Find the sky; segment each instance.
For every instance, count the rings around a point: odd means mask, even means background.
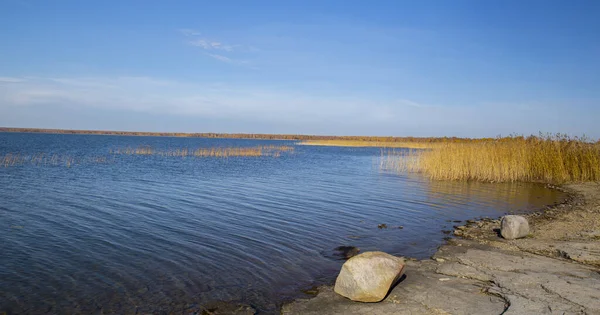
[[[65,0],[0,0],[0,126],[15,127],[143,131],[314,134],[345,135],[489,137],[513,134],[563,133],[600,138],[600,1],[509,0],[377,1],[323,1],[260,1],[111,0],[95,1]]]

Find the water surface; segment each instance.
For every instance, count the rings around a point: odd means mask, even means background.
[[[146,146],[165,151],[181,148],[196,148],[271,145],[295,145],[289,141],[147,137],[0,133],[0,159],[11,153],[32,157],[44,152],[45,162],[0,166],[0,312],[17,313],[158,313],[181,312],[211,301],[220,300],[246,303],[265,313],[276,313],[282,301],[302,295],[301,290],[325,283],[332,283],[342,263],[332,250],[340,245],[357,246],[363,251],[380,250],[397,255],[426,258],[444,241],[442,230],[451,229],[454,220],[465,220],[483,216],[496,217],[509,212],[525,212],[562,200],[562,193],[531,184],[498,184],[431,182],[415,175],[397,174],[379,168],[379,149],[311,146],[295,146],[295,150],[278,156],[214,158],[178,157],[158,155],[110,154],[120,148]],[[54,163],[49,163],[49,156],[56,156]],[[378,224],[386,224],[389,228],[379,229]]]

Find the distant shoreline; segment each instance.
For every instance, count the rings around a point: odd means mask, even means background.
[[[423,149],[432,148],[436,143],[422,142],[405,142],[397,141],[393,142],[389,141],[374,141],[352,140],[304,140],[296,144],[302,145],[313,146],[321,146],[344,147],[368,147],[393,148]]]
[[[72,134],[95,135],[111,135],[136,136],[184,137],[199,138],[221,138],[244,139],[279,140],[295,140],[300,141],[315,140],[322,141],[326,140],[347,141],[357,141],[371,143],[375,142],[390,143],[406,142],[415,143],[444,142],[454,139],[459,139],[463,141],[470,141],[474,139],[451,137],[406,137],[384,136],[343,136],[321,135],[283,134],[262,134],[240,133],[214,133],[210,132],[198,133],[168,132],[149,132],[127,131],[93,130],[60,129],[38,128],[30,128],[0,127],[0,133],[33,133],[56,134]],[[363,145],[367,147],[373,145]]]

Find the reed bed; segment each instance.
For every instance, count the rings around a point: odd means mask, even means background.
[[[370,147],[393,148],[411,148],[420,149],[431,148],[439,145],[439,143],[427,142],[399,142],[383,141],[349,140],[307,140],[299,142],[300,145],[327,146],[350,147]]]
[[[218,158],[241,157],[280,157],[282,153],[289,153],[294,151],[294,146],[285,146],[263,145],[264,146],[246,147],[223,147],[201,148],[196,149],[182,148],[163,150],[156,150],[149,146],[145,146],[117,148],[109,149],[109,156],[84,156],[76,157],[65,155],[38,153],[34,154],[8,153],[0,157],[0,167],[7,167],[28,165],[41,166],[64,166],[69,167],[82,164],[102,164],[115,162],[115,155],[130,155],[153,156],[176,157]]]
[[[122,148],[110,149],[110,153],[114,154],[125,155],[150,155],[154,154],[154,149],[153,151],[152,147],[143,145],[144,146],[139,146],[135,148],[128,147]]]
[[[289,146],[261,145],[263,146],[247,147],[217,147],[190,149],[191,148],[179,148],[163,150],[156,150],[148,146],[142,146],[135,148],[130,147],[111,149],[109,153],[120,155],[154,155],[170,157],[213,157],[217,158],[240,157],[259,157],[263,156],[280,157],[281,153],[294,151],[294,146]]]
[[[570,182],[600,181],[600,144],[591,143],[584,138],[573,138],[563,135],[553,136],[509,137],[486,142],[474,143],[447,143],[428,150],[382,151],[381,167],[385,168],[411,172],[420,172],[434,180],[471,180],[491,182],[514,182],[518,181],[554,183],[558,184]]]
[[[8,153],[1,157],[0,158],[0,166],[7,167],[28,165],[39,166],[63,166],[70,167],[81,163],[81,160],[71,156],[63,156],[55,154],[49,155],[43,153],[39,153],[31,155],[24,155],[17,153]],[[107,159],[103,156],[95,159],[96,163],[106,163]]]

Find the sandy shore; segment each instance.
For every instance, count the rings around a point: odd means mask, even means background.
[[[600,314],[600,182],[569,185],[562,188],[572,193],[567,203],[527,216],[533,233],[528,238],[510,241],[500,238],[497,232],[500,226],[499,220],[472,222],[466,226],[457,227],[454,233],[458,236],[439,248],[436,254],[429,260],[407,261],[406,276],[391,291],[385,300],[379,303],[360,303],[351,301],[335,294],[331,286],[320,287],[318,295],[311,299],[300,300],[284,305],[281,314]]]

